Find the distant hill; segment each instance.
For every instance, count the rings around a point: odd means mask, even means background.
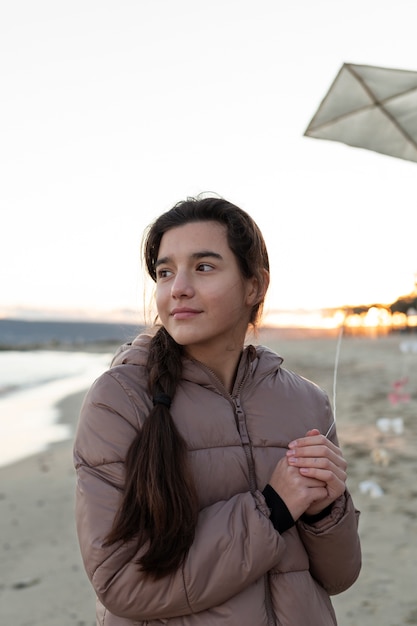
[[[4,350],[17,349],[27,349],[53,347],[80,347],[90,344],[120,344],[133,339],[143,328],[139,325],[124,323],[113,323],[70,321],[32,321],[12,319],[0,319],[0,349]]]

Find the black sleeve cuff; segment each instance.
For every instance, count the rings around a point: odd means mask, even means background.
[[[310,525],[315,523],[323,519],[328,516],[331,512],[333,505],[333,503],[332,503],[320,512],[314,515],[311,515],[303,514],[300,518],[303,522]]]
[[[295,522],[285,503],[275,490],[274,490],[268,483],[262,492],[267,505],[271,512],[270,519],[275,529],[281,534],[293,526],[294,526]]]

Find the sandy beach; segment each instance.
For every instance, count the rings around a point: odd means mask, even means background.
[[[417,624],[417,335],[395,335],[382,337],[344,337],[341,343],[336,382],[336,416],[338,435],[349,466],[348,485],[357,507],[361,510],[360,531],[363,553],[363,568],[359,580],[351,589],[333,599],[340,626],[395,626]],[[94,595],[83,569],[76,539],[73,508],[75,476],[72,463],[72,439],[49,447],[47,451],[0,469],[0,624],[12,626],[95,626]],[[261,333],[258,341],[272,347],[285,358],[284,365],[313,380],[327,391],[332,401],[334,396],[334,369],[337,337],[292,336],[275,331]],[[59,405],[61,420],[74,430],[83,396],[83,391],[64,399]]]

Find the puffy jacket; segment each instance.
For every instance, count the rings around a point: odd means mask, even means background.
[[[164,624],[173,626],[335,626],[336,619],[329,596],[344,591],[354,583],[360,571],[361,557],[357,526],[359,516],[347,491],[334,503],[329,515],[311,526],[301,521],[281,534],[274,529],[262,492],[277,462],[285,453],[288,443],[314,427],[326,433],[332,421],[332,411],[326,394],[313,383],[282,367],[282,359],[264,346],[246,346],[240,361],[233,392],[229,394],[212,371],[200,363],[184,358],[183,377],[172,402],[171,413],[180,432],[187,441],[201,507],[194,541],[182,567],[174,573],[156,581],[143,574],[135,562],[141,552],[134,541],[102,547],[119,505],[124,483],[124,461],[129,445],[151,409],[152,400],[148,393],[145,367],[150,336],[141,334],[132,344],[121,349],[109,370],[97,379],[85,397],[75,438],[74,455],[77,473],[76,506],[77,531],[85,569],[97,595],[97,624],[108,626],[154,626]]]

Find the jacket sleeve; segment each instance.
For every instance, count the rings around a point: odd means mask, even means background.
[[[360,513],[354,506],[350,493],[347,489],[334,503],[328,516],[315,523],[309,523],[301,518],[297,523],[297,529],[309,557],[311,575],[326,590],[329,595],[335,595],[348,589],[358,578],[361,568],[361,550],[358,527]],[[326,410],[322,411],[323,415],[327,415],[327,421],[322,432],[326,432],[331,424],[333,425],[329,438],[335,445],[339,446],[339,440],[333,414],[326,394],[324,394]]]
[[[318,522],[312,525],[299,521],[297,525],[300,537],[309,556],[311,574],[324,589],[331,595],[335,595],[344,591],[350,587],[358,577],[361,569],[361,549],[358,531],[359,512],[355,508],[349,492],[345,491],[343,495],[336,500],[329,515]]]
[[[81,552],[86,570],[98,597],[105,607],[114,614],[133,620],[161,619],[194,613],[220,604],[235,595],[259,578],[279,561],[285,541],[273,528],[262,494],[238,493],[229,500],[216,503],[200,511],[195,538],[182,568],[158,581],[141,572],[136,562],[144,548],[138,549],[134,541],[107,547],[102,546],[119,506],[124,479],[124,458],[138,425],[137,406],[113,376],[105,374],[95,383],[85,399],[81,412],[74,447],[75,464],[77,471],[76,510],[77,530]]]

